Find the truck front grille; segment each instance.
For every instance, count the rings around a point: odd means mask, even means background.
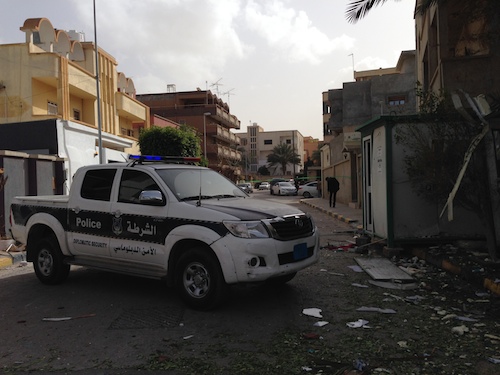
[[[270,222],[273,232],[273,237],[279,240],[289,240],[311,236],[314,232],[314,225],[310,216],[305,214],[299,215],[294,215],[272,220]]]

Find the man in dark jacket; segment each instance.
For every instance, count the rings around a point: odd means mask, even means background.
[[[328,193],[329,191],[329,203],[330,207],[335,207],[336,201],[336,195],[339,189],[339,184],[338,180],[334,177],[328,177],[326,178]]]

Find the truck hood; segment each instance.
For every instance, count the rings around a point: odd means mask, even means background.
[[[207,200],[202,200],[201,207],[230,215],[237,219],[250,221],[255,220],[268,219],[290,215],[297,215],[304,214],[302,211],[292,206],[268,201],[264,201],[248,198],[237,198],[235,199]]]

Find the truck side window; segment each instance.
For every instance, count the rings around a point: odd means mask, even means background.
[[[120,183],[118,201],[125,203],[139,203],[139,196],[142,191],[147,190],[155,190],[160,191],[160,189],[153,179],[147,174],[137,170],[130,169],[126,169],[122,171],[122,175]]]
[[[102,169],[100,170],[91,170],[87,171],[82,184],[81,191],[81,197],[88,199],[104,201],[109,201],[113,184],[114,177],[116,173],[116,169]]]

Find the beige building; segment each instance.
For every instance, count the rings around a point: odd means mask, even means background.
[[[244,174],[249,175],[255,175],[260,167],[268,165],[267,158],[273,151],[274,147],[280,144],[287,144],[291,146],[296,153],[300,156],[301,160],[300,164],[296,165],[288,164],[286,171],[282,171],[281,167],[269,168],[272,175],[281,176],[293,177],[297,174],[303,172],[305,151],[304,150],[304,138],[300,132],[296,130],[274,131],[266,131],[256,123],[247,127],[247,132],[237,134],[241,139],[241,144],[245,151],[246,161],[244,169]]]
[[[94,42],[85,42],[81,33],[55,29],[47,18],[26,19],[20,30],[25,33],[25,43],[0,45],[0,148],[31,153],[54,154],[67,160],[66,172],[70,178],[77,168],[83,165],[96,163],[102,158],[103,162],[123,160],[124,155],[130,152],[137,152],[137,141],[139,130],[150,126],[149,108],[135,99],[135,89],[133,81],[117,70],[117,61],[100,47],[97,62]],[[15,134],[23,132],[23,125],[30,124],[30,130],[37,129],[36,123],[40,122],[40,137],[33,137],[29,141]],[[99,125],[101,133],[103,155],[99,155]],[[96,76],[99,76],[100,96],[97,92]],[[49,139],[47,129],[53,129],[53,138]],[[99,109],[101,114],[100,121],[98,114]]]

